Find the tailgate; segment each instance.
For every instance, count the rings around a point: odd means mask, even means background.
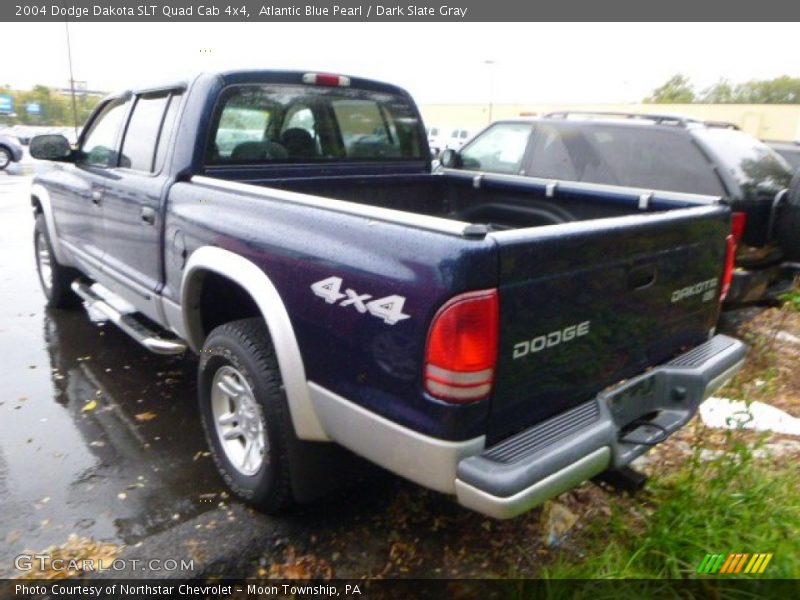
[[[496,379],[491,408],[487,444],[494,443],[534,423],[582,403],[608,386],[666,361],[681,351],[706,340],[717,319],[726,237],[730,232],[729,209],[717,205],[490,234],[499,245],[500,337]]]

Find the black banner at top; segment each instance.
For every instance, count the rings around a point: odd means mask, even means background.
[[[735,3],[722,0],[568,0],[419,0],[394,2],[382,0],[266,0],[179,0],[157,3],[145,0],[4,0],[0,5],[0,19],[4,21],[33,21],[197,22],[210,21],[251,22],[369,22],[474,22],[537,21],[730,21],[794,21],[800,19],[800,3],[783,0],[761,0],[756,3]],[[680,43],[678,38],[653,42],[664,44]]]

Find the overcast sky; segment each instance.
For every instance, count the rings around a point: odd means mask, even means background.
[[[114,90],[197,71],[234,68],[293,68],[343,73],[385,80],[406,87],[419,102],[484,103],[492,95],[495,102],[636,102],[676,72],[688,75],[701,89],[724,77],[737,82],[783,75],[800,76],[796,23],[707,24],[501,23],[423,23],[233,23],[76,23],[70,23],[75,80],[85,80],[91,89]],[[0,67],[0,83],[24,90],[37,83],[67,87],[69,77],[64,23],[0,23],[0,38],[6,51]]]

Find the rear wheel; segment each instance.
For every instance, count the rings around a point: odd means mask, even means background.
[[[44,217],[41,213],[36,216],[34,232],[34,249],[38,276],[43,291],[46,297],[48,306],[54,308],[68,308],[75,307],[80,304],[80,300],[70,287],[72,282],[78,275],[77,271],[59,264],[54,255]]]
[[[788,192],[788,196],[780,211],[776,225],[777,240],[783,254],[788,260],[800,262],[800,171],[798,171],[793,178]]]
[[[262,319],[254,318],[231,322],[218,327],[208,336],[201,353],[198,377],[199,408],[211,453],[221,475],[232,491],[243,500],[266,512],[275,512],[293,503],[288,456],[288,442],[292,426],[279,369],[269,333]]]

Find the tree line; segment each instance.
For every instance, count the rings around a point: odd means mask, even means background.
[[[0,94],[10,95],[13,99],[15,116],[0,115],[0,124],[11,125],[21,124],[25,125],[72,126],[74,122],[72,99],[70,95],[62,95],[52,88],[44,85],[36,85],[29,91],[12,90],[7,86],[0,86]],[[95,96],[81,95],[76,94],[76,109],[78,126],[82,125],[101,98]],[[39,104],[39,114],[29,114],[26,108],[29,103]]]
[[[734,83],[726,79],[722,79],[705,89],[698,91],[689,78],[681,74],[676,74],[654,90],[644,99],[644,103],[663,103],[686,104],[690,103],[783,104],[800,104],[800,78],[783,76],[767,80],[754,80],[743,83]]]

